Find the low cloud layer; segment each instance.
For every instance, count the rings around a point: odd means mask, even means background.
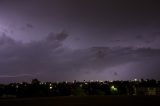
[[[55,34],[51,33],[45,38],[41,40],[37,41],[32,41],[28,43],[24,43],[13,39],[4,34],[0,36],[0,77],[1,81],[8,80],[14,80],[16,81],[21,79],[25,80],[27,79],[31,79],[36,77],[42,80],[47,81],[67,80],[71,80],[78,79],[76,80],[90,79],[94,79],[95,74],[97,79],[128,79],[136,77],[141,78],[153,78],[160,79],[160,71],[159,73],[160,68],[159,64],[160,60],[160,49],[144,48],[124,47],[126,48],[120,47],[116,47],[112,48],[108,47],[93,47],[85,49],[71,50],[63,45],[63,41],[67,39],[68,34],[64,32]],[[101,77],[103,73],[103,78]]]

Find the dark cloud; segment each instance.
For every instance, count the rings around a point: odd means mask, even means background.
[[[1,73],[2,74],[7,74],[7,73],[12,75],[13,74],[15,75],[20,73],[21,74],[28,72],[26,73],[33,73],[41,71],[42,71],[43,68],[44,70],[53,63],[55,62],[54,57],[54,53],[56,50],[57,47],[58,49],[61,45],[61,44],[64,39],[63,33],[59,34],[52,35],[56,37],[61,36],[63,36],[63,40],[62,39],[58,40],[54,39],[47,39],[39,41],[33,41],[29,43],[26,43],[18,42],[9,37],[8,37],[5,35],[1,36],[0,41],[0,58],[1,58],[0,62],[1,66],[0,65]]]
[[[35,27],[31,24],[26,24],[26,27],[31,28]]]
[[[129,63],[134,63],[138,69],[132,71],[132,73],[137,73],[137,70],[142,73],[139,76],[145,75],[149,73],[149,69],[153,69],[155,70],[152,76],[157,76],[154,78],[159,78],[157,75],[159,68],[160,51],[159,49],[145,48],[134,48],[130,47],[126,48],[117,47],[113,48],[105,47],[95,47],[84,49],[74,50],[70,50],[66,48],[63,48],[63,42],[67,37],[69,35],[63,32],[56,34],[51,34],[45,39],[38,41],[33,41],[29,43],[18,42],[11,38],[4,35],[0,37],[0,69],[1,78],[9,77],[16,78],[23,76],[29,76],[33,78],[35,76],[44,80],[71,80],[75,79],[79,76],[83,76],[83,75],[87,74],[89,78],[91,73],[107,73],[112,76],[117,76],[117,78],[122,71],[115,67]],[[111,68],[117,69],[110,74],[110,71],[106,71]],[[148,66],[146,62],[144,61],[148,61],[153,64]],[[125,74],[125,72],[123,77],[127,77]],[[83,80],[83,77],[80,79]],[[38,75],[35,73],[39,73]],[[144,68],[148,67],[150,68]]]
[[[154,38],[155,39],[160,39],[160,32],[153,32],[150,36]]]
[[[119,74],[116,72],[114,72],[114,75],[117,76]]]
[[[61,41],[65,40],[68,36],[69,35],[64,32],[66,31],[62,31],[61,33],[56,34],[52,32],[50,33],[46,39],[47,41],[58,40],[56,41]]]
[[[2,33],[0,37],[0,46],[9,45],[11,45],[15,43],[15,42],[12,38],[8,37],[7,37],[5,33]]]
[[[63,48],[63,42],[68,36],[68,34],[61,32],[62,33],[55,34],[53,33],[48,35],[45,39],[38,41],[33,41],[29,43],[24,43],[16,41],[13,39],[3,34],[0,39],[0,59],[1,57],[0,64],[1,64],[0,68],[1,78],[12,76],[18,77],[22,75],[28,75],[28,76],[36,73],[40,73],[38,77],[46,79],[59,79],[59,76],[62,76],[61,79],[75,79],[79,75],[88,74],[96,72],[102,73],[106,70],[113,67],[117,67],[117,66],[132,62],[136,63],[140,61],[142,62],[139,64],[146,64],[145,61],[149,61],[150,59],[153,63],[156,59],[154,58],[160,57],[160,50],[158,49],[146,48],[134,48],[130,47],[126,48],[116,47],[118,48],[100,47],[95,47],[84,49],[74,50],[74,51]],[[143,74],[148,73],[149,69],[142,68],[146,65],[142,65],[140,66],[144,66],[138,69],[143,69]],[[114,76],[118,77],[119,73],[119,72],[114,72]],[[151,66],[150,64],[150,70],[151,68],[152,64]],[[135,72],[137,71],[132,71]],[[52,78],[47,78],[50,77]]]
[[[128,75],[133,76],[135,76],[137,78],[152,79],[156,79],[155,78],[159,79],[160,78],[159,75],[160,77],[159,69],[160,71],[160,66],[158,65],[160,61],[160,56],[156,56],[154,57],[142,60],[139,61],[130,68],[130,74]],[[145,72],[142,71],[145,70]]]
[[[143,35],[136,35],[136,39],[141,40],[143,39]]]
[[[33,29],[35,27],[31,24],[27,24],[24,26],[20,27],[21,32],[22,31],[25,31],[31,29]]]
[[[157,1],[135,0],[130,1],[126,0],[119,1],[117,0],[110,1],[104,0],[100,1],[86,0],[79,1],[71,0],[23,0],[0,0],[0,34],[1,32],[0,41],[0,77],[4,79],[5,77],[16,78],[20,78],[20,76],[31,77],[37,76],[39,78],[47,80],[80,79],[86,78],[90,79],[97,78],[101,78],[100,74],[103,74],[104,80],[107,75],[110,79],[115,78],[119,79],[135,77],[136,76],[142,77],[144,75],[148,76],[149,74],[153,77],[158,78],[159,72],[158,73],[159,68],[160,46],[160,26],[160,16],[159,11],[160,9]],[[70,36],[64,31],[57,33],[63,29],[67,29],[70,33]],[[153,69],[154,71],[149,71]]]
[[[135,41],[140,42],[139,41],[146,43],[149,44],[157,42],[158,42],[160,41],[156,41],[160,39],[160,32],[156,31],[157,32],[152,31],[154,32],[149,32],[145,34],[140,34],[135,36]],[[138,41],[137,41],[137,40],[138,40]]]

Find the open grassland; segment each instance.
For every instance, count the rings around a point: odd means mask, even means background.
[[[0,106],[89,106],[87,105],[94,106],[138,106],[136,105],[143,106],[149,106],[147,105],[154,106],[160,106],[160,97],[156,96],[75,96],[68,96],[64,97],[53,97],[35,98],[25,98],[7,99],[0,99]]]

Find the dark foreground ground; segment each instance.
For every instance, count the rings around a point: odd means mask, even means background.
[[[67,97],[56,97],[38,98],[32,98],[14,99],[0,99],[0,106],[138,106],[160,106],[160,97],[148,96],[85,96],[79,97],[69,96]]]

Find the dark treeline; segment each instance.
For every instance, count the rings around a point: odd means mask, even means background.
[[[114,82],[108,81],[98,81],[92,82],[94,81],[75,82],[77,81],[71,82],[62,82],[58,83],[54,82],[55,83],[49,82],[40,82],[39,80],[35,79],[33,79],[31,83],[25,83],[27,82],[20,83],[0,84],[0,97],[37,97],[56,96],[77,96],[96,95],[159,95],[160,91],[160,81],[152,80],[143,80],[143,79],[139,81],[112,81]]]

